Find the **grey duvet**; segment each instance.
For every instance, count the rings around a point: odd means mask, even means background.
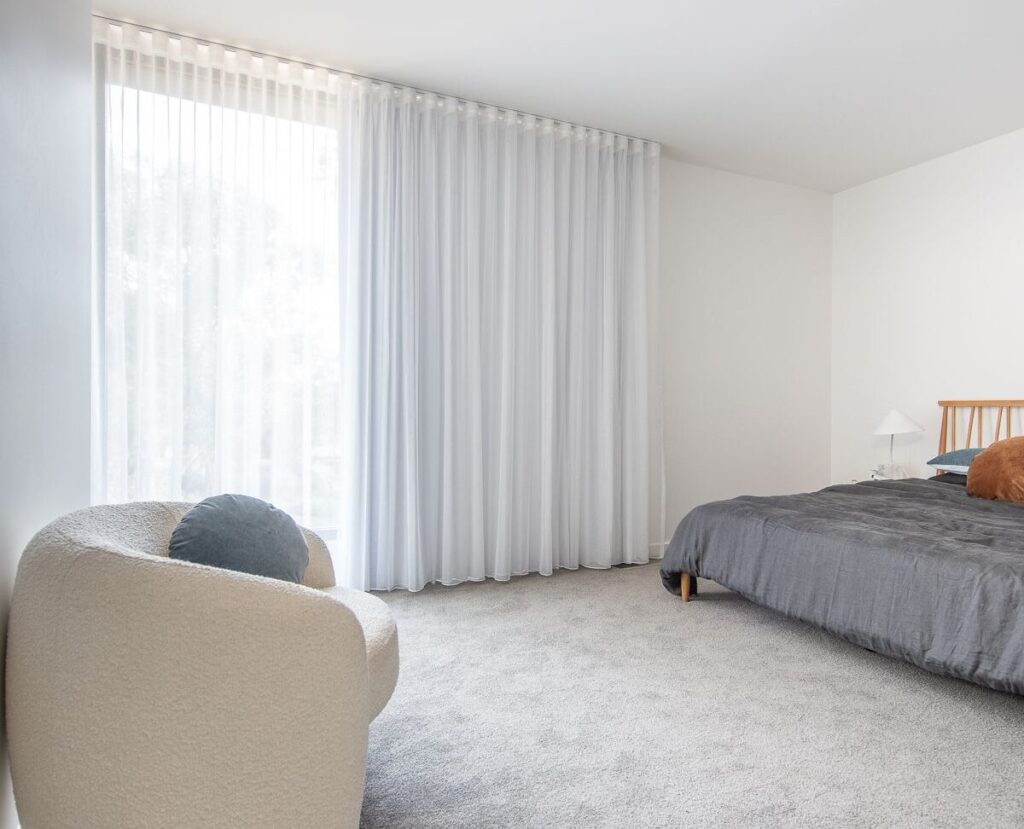
[[[816,493],[768,497],[744,497],[703,505],[693,510],[678,526],[662,563],[662,579],[667,589],[678,594],[681,573],[687,572],[716,582],[760,604],[818,626],[873,651],[905,660],[931,671],[976,682],[1000,690],[1024,694],[1024,506],[971,498],[964,487],[912,479],[833,486]]]

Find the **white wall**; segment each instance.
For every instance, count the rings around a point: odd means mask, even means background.
[[[829,342],[831,227],[831,198],[828,194],[662,159],[661,183],[661,326],[668,533],[691,507],[706,501],[746,494],[769,494],[814,489],[828,484],[829,424]]]
[[[89,503],[89,389],[91,65],[90,4],[81,0],[1,0],[0,5],[0,644],[4,641],[10,585],[20,550],[37,529],[59,514]],[[0,799],[0,827],[17,825],[9,793],[5,742],[2,749],[4,795]]]
[[[938,399],[1024,398],[1024,131],[1018,131],[837,194],[834,199],[834,232],[832,321],[832,477],[836,482],[865,477],[874,464],[888,460],[888,440],[869,434],[890,407],[901,409],[928,429],[924,434],[898,439],[897,461],[915,475],[928,474],[924,462],[936,452],[939,424]],[[1015,421],[1014,434],[1024,434]]]

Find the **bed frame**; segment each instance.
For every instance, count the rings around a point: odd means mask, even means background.
[[[1024,409],[1024,400],[939,400],[938,405],[943,409],[938,449],[939,454],[961,448],[969,448],[974,436],[978,448],[986,445],[984,438],[984,424],[986,412],[991,415],[994,409],[995,426],[993,439],[989,443],[1002,439],[1003,426],[1005,422],[1005,438],[1012,437],[1012,416],[1015,409]],[[963,446],[958,446],[957,433],[957,424],[966,415],[967,425]]]
[[[984,425],[987,416],[995,421],[994,433],[990,443],[1012,436],[1012,422],[1014,410],[1024,410],[1024,399],[1012,400],[941,400],[937,403],[942,409],[942,415],[938,449],[938,455],[959,448],[970,448],[973,438],[977,447],[985,447]],[[687,602],[696,594],[696,578],[684,572],[681,576],[680,593],[682,601]],[[958,447],[958,421],[967,419],[966,430],[963,434],[964,444]]]

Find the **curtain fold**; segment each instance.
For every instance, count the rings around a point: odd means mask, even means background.
[[[197,499],[223,490],[266,497],[328,536],[344,581],[366,589],[410,588],[582,566],[605,567],[660,555],[663,531],[656,316],[658,146],[646,142],[96,19],[103,224],[99,293],[102,334],[98,359],[102,499]]]

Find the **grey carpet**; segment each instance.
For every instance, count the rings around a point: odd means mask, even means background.
[[[687,605],[664,592],[655,565],[526,577],[502,585],[490,582],[383,596],[399,619],[402,667],[396,696],[371,728],[363,827],[504,827],[839,826],[1020,826],[1024,821],[1024,699],[931,674],[858,648],[801,623],[793,622],[703,581],[701,598]]]

